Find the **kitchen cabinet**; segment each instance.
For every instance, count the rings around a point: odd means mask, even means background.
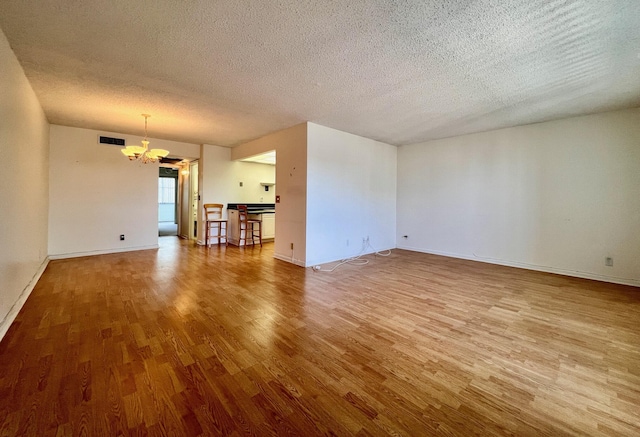
[[[275,237],[275,213],[250,213],[247,218],[254,219],[262,219],[262,236],[263,242],[273,240]],[[240,245],[240,232],[239,215],[237,209],[228,209],[228,243],[236,246]]]
[[[262,235],[263,241],[268,240],[273,240],[275,237],[275,213],[265,213],[261,215],[262,219],[262,223],[263,231],[262,229],[263,237]]]

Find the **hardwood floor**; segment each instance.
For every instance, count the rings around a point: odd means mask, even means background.
[[[336,435],[340,436],[507,435],[640,435],[640,289],[397,250],[388,258],[371,257],[368,266],[344,265],[332,273],[316,272],[272,259],[272,244],[250,249],[198,247],[168,236],[157,250],[52,261],[0,346],[0,434],[44,436],[79,435]]]

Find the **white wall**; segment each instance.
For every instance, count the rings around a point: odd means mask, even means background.
[[[275,182],[275,166],[248,162],[231,161],[231,149],[224,147],[205,145],[202,165],[206,173],[203,191],[205,203],[263,203],[275,203],[275,195],[273,187],[268,192],[264,192],[264,187],[259,184],[263,182]]]
[[[36,97],[4,35],[0,29],[0,153],[5,159],[5,167],[1,173],[0,196],[0,340],[4,335],[47,264],[48,164],[49,125]]]
[[[307,215],[307,247],[306,264],[313,265],[343,259],[362,253],[362,237],[369,237],[370,245],[377,250],[396,248],[396,213],[397,147],[308,122]],[[374,252],[368,246],[363,253]]]
[[[636,109],[573,118],[476,134],[400,147],[398,157],[398,246],[402,248],[623,283],[640,284],[640,110]],[[608,255],[614,258],[614,267],[606,267],[604,261]]]
[[[271,183],[275,183],[276,173],[275,166],[271,165],[257,163],[234,161],[232,163],[235,176],[233,183],[235,190],[235,198],[240,199],[232,202],[233,203],[275,203],[275,187],[270,187],[269,191],[265,191],[264,186],[260,185],[261,182]],[[238,186],[240,182],[244,183],[242,187]]]
[[[387,144],[310,123],[305,123],[266,136],[231,149],[231,159],[239,159],[276,149],[276,194],[282,199],[276,206],[276,222],[275,257],[304,266],[333,261],[358,254],[362,249],[362,237],[369,236],[371,244],[377,251],[395,247],[396,181],[396,148]]]
[[[125,138],[128,144],[140,144],[141,137],[93,130],[52,125],[50,143],[50,168],[49,253],[53,258],[152,248],[157,247],[158,231],[157,216],[158,164],[144,164],[129,161],[120,153],[121,147],[99,144],[97,139],[100,134]],[[168,149],[172,155],[198,156],[200,146],[150,138],[150,147]],[[119,241],[119,234],[125,234],[125,241]]]
[[[276,176],[275,195],[280,196],[281,202],[276,204],[276,233],[274,253],[274,257],[301,265],[306,265],[306,230],[307,180],[307,124],[303,123],[268,135],[259,139],[243,144],[231,149],[231,159],[236,160],[276,149]],[[292,243],[295,249],[289,248]]]
[[[205,203],[220,203],[225,205],[230,202],[232,197],[230,193],[234,188],[232,181],[233,179],[233,174],[230,163],[231,149],[224,147],[204,144],[201,148],[201,157],[199,163],[199,171],[201,176],[199,184],[199,191],[201,198],[199,203],[198,218],[198,222],[199,228],[197,233],[199,243],[204,245],[204,224],[202,220],[202,208]],[[226,208],[223,212],[224,217],[227,217]]]

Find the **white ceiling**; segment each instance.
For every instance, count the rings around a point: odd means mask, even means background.
[[[306,121],[315,123],[396,145],[601,111],[640,106],[640,0],[403,0],[281,0],[277,1],[201,0],[0,0],[0,25],[33,87],[51,123],[139,135],[143,133],[142,113],[150,113],[149,137],[230,146]]]

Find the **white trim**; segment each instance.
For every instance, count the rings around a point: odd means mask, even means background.
[[[556,268],[548,266],[542,266],[518,262],[515,262],[474,256],[473,257],[452,253],[428,250],[420,249],[407,246],[398,246],[398,249],[402,249],[412,251],[442,256],[481,262],[519,268],[580,278],[631,286],[640,287],[640,279],[621,278],[597,274]]]
[[[2,340],[33,290],[47,266],[49,261],[49,256],[43,260],[43,261],[37,271],[18,297],[3,320],[0,323],[0,341]]]
[[[290,256],[286,256],[277,254],[274,253],[273,257],[280,260],[291,263],[298,266],[303,267],[307,267],[304,261],[295,259]]]
[[[100,255],[118,253],[143,250],[158,249],[159,245],[155,245],[145,246],[116,249],[98,250],[94,251],[80,252],[69,253],[63,254],[49,255],[49,259],[54,260],[72,258],[88,256]]]

